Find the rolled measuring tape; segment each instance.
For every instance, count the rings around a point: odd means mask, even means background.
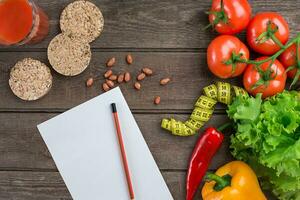
[[[197,121],[195,120],[190,118],[190,119],[185,122],[185,125],[191,129],[196,132],[198,130],[206,123],[201,121]]]
[[[203,95],[201,95],[198,99],[195,104],[195,107],[198,107],[206,109],[213,109],[215,105],[217,102],[216,100],[210,97]]]
[[[194,135],[196,133],[196,129],[193,129],[189,127],[184,123],[180,121],[177,121],[173,119],[169,120],[167,119],[163,119],[162,122],[161,127],[172,132],[173,135],[183,136],[187,136]]]
[[[199,107],[195,107],[190,117],[192,119],[196,121],[207,122],[211,117],[213,113],[214,109],[207,109]]]
[[[173,135],[182,136],[190,136],[196,134],[199,129],[204,126],[205,122],[209,121],[213,113],[215,105],[219,102],[227,105],[231,104],[232,100],[237,96],[242,96],[248,99],[249,95],[242,87],[233,86],[228,83],[222,82],[217,82],[216,84],[212,84],[208,86],[203,88],[203,94],[197,100],[194,106],[194,108],[190,117],[187,121],[183,122],[172,119],[163,119],[161,123],[161,127],[166,130],[170,131]]]
[[[218,102],[222,103],[227,105],[231,103],[232,99],[231,90],[231,85],[228,83],[220,82],[218,82],[216,83],[218,94],[217,98]]]

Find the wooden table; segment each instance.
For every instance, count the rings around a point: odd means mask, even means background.
[[[173,136],[159,128],[162,117],[174,117],[185,121],[191,112],[195,99],[200,95],[203,87],[217,80],[207,69],[206,60],[206,49],[209,43],[217,34],[201,30],[208,22],[204,12],[210,8],[210,0],[162,0],[134,1],[100,0],[96,2],[103,12],[105,20],[104,34],[92,44],[93,56],[89,68],[81,75],[74,77],[64,77],[54,72],[54,86],[48,95],[42,99],[35,102],[25,102],[20,100],[13,95],[8,86],[9,70],[17,61],[25,57],[33,57],[47,63],[46,49],[49,42],[59,31],[58,21],[61,11],[72,0],[37,0],[38,4],[47,12],[50,18],[51,27],[49,36],[41,43],[33,46],[11,47],[0,47],[0,200],[63,200],[72,199],[48,151],[37,130],[36,125],[74,106],[102,93],[101,84],[104,80],[102,76],[106,69],[105,64],[106,60],[113,56],[118,60],[114,71],[130,71],[134,76],[143,66],[151,66],[156,74],[142,83],[142,90],[137,92],[133,87],[133,82],[121,85],[122,90],[156,161],[173,195],[176,200],[183,200],[185,196],[185,177],[189,156],[198,136],[183,138]],[[254,13],[261,11],[280,11],[289,23],[291,30],[291,36],[295,36],[297,31],[300,31],[299,1],[289,0],[251,0]],[[209,168],[213,170],[232,159],[229,152],[229,132],[227,138]],[[208,124],[217,126],[228,120],[225,113],[225,107],[218,106],[213,117]],[[172,83],[164,87],[159,86],[159,80],[163,77],[172,77]],[[86,89],[85,82],[90,76],[97,77],[94,86]],[[134,62],[130,67],[126,64],[125,57],[130,52],[134,58]],[[153,98],[158,95],[162,97],[161,104],[157,106],[153,104]],[[240,79],[234,79],[231,83],[239,83]],[[243,32],[240,37],[245,38]]]

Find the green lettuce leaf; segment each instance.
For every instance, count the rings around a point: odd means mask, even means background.
[[[300,96],[298,92],[292,91],[285,91],[264,101],[261,100],[261,95],[257,95],[256,98],[252,97],[246,98],[236,97],[232,104],[228,106],[227,114],[235,123],[235,133],[231,137],[231,142],[230,146],[232,155],[237,159],[245,161],[254,169],[261,181],[262,185],[266,188],[271,189],[276,196],[282,200],[300,200]]]
[[[227,112],[229,116],[230,117],[236,121],[237,120],[239,120],[245,122],[245,123],[249,121],[255,121],[258,117],[260,113],[262,100],[261,99],[261,94],[254,98],[244,98],[240,96],[236,97],[235,101],[230,105],[228,110]]]

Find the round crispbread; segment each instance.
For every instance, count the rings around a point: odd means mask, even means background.
[[[59,73],[66,76],[74,76],[79,74],[83,72],[88,66],[91,59],[91,51],[89,43],[84,43],[71,38],[64,34],[60,34],[53,38],[48,47],[48,59],[53,68]]]
[[[103,29],[104,25],[104,19],[102,14],[98,7],[89,1],[80,0],[74,2],[70,4],[65,8],[61,14],[60,19],[60,27],[63,33],[67,34],[69,37],[89,43],[95,40],[101,33]]]
[[[31,101],[39,99],[45,95],[50,91],[52,84],[52,76],[49,68],[43,63],[37,60],[30,58],[26,58],[14,64],[16,65],[11,69],[9,83],[11,89],[14,94],[18,97],[22,99],[27,101]]]

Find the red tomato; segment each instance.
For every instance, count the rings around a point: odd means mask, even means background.
[[[222,34],[235,34],[240,32],[247,27],[248,24],[251,18],[251,7],[247,0],[223,0],[223,9],[221,5],[221,0],[213,0],[210,12],[209,18],[210,24],[212,24],[216,31]]]
[[[290,78],[294,78],[296,74],[298,68],[300,70],[299,68],[300,66],[297,66],[296,61],[296,44],[294,44],[291,46],[282,53],[279,58],[281,62],[286,69],[292,66],[296,67],[295,68],[287,73],[288,77]],[[300,56],[300,48],[298,48],[298,53]]]
[[[257,68],[252,64],[248,65],[247,69],[245,71],[243,79],[243,83],[246,90],[251,94],[255,96],[256,94],[261,93],[263,98],[269,97],[274,95],[283,91],[285,87],[286,81],[287,76],[286,75],[285,70],[281,63],[276,59],[274,63],[273,63],[270,68],[271,61],[266,62],[260,65],[260,70],[261,68],[262,72],[259,72]],[[254,89],[256,83],[261,82],[267,85],[261,85],[255,88]],[[255,60],[258,61],[263,60],[269,57],[261,57]],[[269,74],[268,73],[268,69],[270,69],[271,70]]]
[[[263,13],[259,13],[251,20],[247,29],[247,40],[250,47],[255,51],[264,55],[271,55],[275,53],[280,50],[281,47],[277,44],[268,36],[267,35],[267,40],[261,43],[257,42],[258,37],[263,33],[267,31],[268,24],[271,23],[272,28],[275,32],[276,31],[273,35],[284,45],[288,40],[289,36],[289,28],[287,23],[281,15],[277,13],[273,12],[261,12]],[[276,28],[278,28],[277,32]]]
[[[207,51],[207,59],[208,67],[212,73],[218,77],[223,78],[227,78],[234,77],[238,76],[243,73],[247,65],[247,64],[239,62],[233,58],[233,54],[237,55],[239,59],[248,60],[249,58],[249,51],[245,44],[238,39],[237,37],[229,35],[220,35],[213,40],[209,45]],[[232,64],[225,64],[228,60]]]

